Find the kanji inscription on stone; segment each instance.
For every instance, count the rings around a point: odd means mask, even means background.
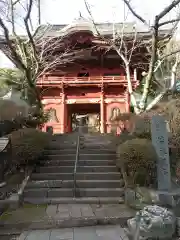
[[[169,155],[168,136],[166,122],[163,117],[159,115],[156,115],[152,117],[151,123],[151,127],[152,143],[155,147],[158,158],[157,165],[158,187],[158,190],[163,191],[167,191],[171,190],[171,177],[170,166]]]

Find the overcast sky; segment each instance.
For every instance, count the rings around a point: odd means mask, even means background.
[[[74,19],[79,17],[79,11],[83,17],[88,18],[88,14],[84,4],[84,0],[42,0],[42,23],[49,23],[56,24],[71,23]],[[129,21],[137,21],[128,11],[126,7],[125,14],[124,13],[124,5],[122,0],[88,0],[89,5],[90,5],[93,16],[96,22],[122,22],[124,19],[124,14],[128,22]],[[153,20],[154,16],[160,12],[163,8],[173,0],[131,0],[133,8],[142,16],[149,22]],[[5,57],[0,54],[0,67],[9,67],[9,61]],[[35,11],[33,15],[35,21],[37,16]],[[170,14],[167,18],[171,18]]]
[[[79,11],[81,12],[83,17],[89,17],[85,7],[84,0],[42,0],[43,4],[42,3],[43,21],[51,23],[68,23],[79,16]],[[122,0],[88,0],[89,3],[92,9],[93,15],[97,22],[110,21],[115,20],[113,21],[119,22],[123,21],[124,5]],[[170,0],[131,0],[133,7],[145,18],[150,20],[164,7],[172,1]],[[131,21],[134,19],[130,13],[127,19]]]

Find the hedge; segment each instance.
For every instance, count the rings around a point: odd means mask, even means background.
[[[16,165],[16,167],[22,166],[33,165],[37,160],[43,153],[45,148],[50,140],[50,135],[47,133],[42,132],[35,129],[29,128],[26,128],[15,131],[8,135],[11,139],[12,147],[12,160],[13,166]]]

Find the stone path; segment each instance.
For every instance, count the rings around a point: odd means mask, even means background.
[[[127,240],[129,239],[125,233],[123,228],[122,228],[118,225],[112,226],[108,225],[106,226],[99,226],[89,227],[73,228],[59,229],[43,230],[27,231],[23,232],[20,236],[12,238],[13,237],[1,237],[1,240],[53,240]]]
[[[6,231],[6,229],[12,233],[24,230],[37,229],[65,228],[68,227],[77,227],[98,225],[105,224],[119,224],[124,225],[128,219],[134,216],[134,212],[126,206],[122,204],[107,204],[103,205],[91,204],[59,204],[55,205],[23,205],[25,206],[16,210],[4,213],[0,219],[0,234],[4,231]]]
[[[115,217],[124,216],[128,216],[129,215],[131,211],[124,205],[112,204],[99,205],[95,204],[61,204],[57,205],[51,205],[47,206],[46,210],[46,214],[49,216],[54,216],[54,218],[66,218],[73,217],[71,218],[90,217],[95,217],[93,216],[100,217],[110,217],[114,216]]]

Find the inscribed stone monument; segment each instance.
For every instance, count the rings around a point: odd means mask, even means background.
[[[161,116],[157,115],[152,117],[151,126],[152,144],[154,145],[158,158],[157,166],[158,186],[158,190],[161,191],[170,191],[171,189],[171,177],[170,166],[169,155],[168,136],[167,129],[165,119]]]

